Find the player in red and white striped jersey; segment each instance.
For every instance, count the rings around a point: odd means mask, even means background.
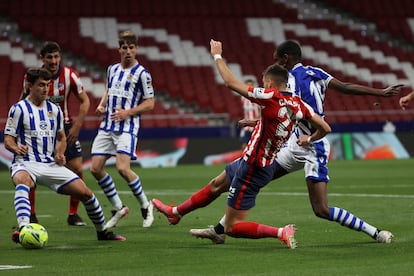
[[[67,147],[65,152],[65,156],[67,161],[67,167],[77,174],[81,178],[83,178],[83,162],[81,145],[78,138],[82,125],[89,109],[90,103],[84,87],[78,74],[73,68],[61,64],[61,49],[57,42],[45,42],[41,50],[40,55],[43,63],[43,67],[52,73],[53,77],[49,85],[48,100],[60,106],[64,116],[64,126],[67,139]],[[79,200],[71,196],[67,222],[69,225],[82,226],[86,225],[78,214]],[[76,120],[72,121],[71,111],[69,108],[69,99],[71,96],[76,98],[79,103],[79,108]],[[35,207],[35,191],[33,188],[30,193],[30,199],[32,208],[31,213],[31,222],[37,222]],[[25,97],[27,92],[26,81],[26,76],[25,76],[23,97]]]
[[[288,248],[296,248],[296,241],[294,236],[295,230],[294,225],[287,225],[283,227],[274,227],[254,222],[244,221],[250,209],[254,207],[256,197],[259,191],[272,180],[274,171],[275,159],[278,151],[291,135],[295,126],[302,120],[307,120],[315,127],[316,131],[310,135],[302,135],[296,140],[299,146],[309,146],[312,141],[320,139],[331,131],[329,125],[298,97],[293,96],[290,92],[282,92],[287,90],[288,74],[287,70],[276,64],[270,66],[263,72],[263,80],[264,88],[253,88],[236,79],[221,57],[222,49],[221,42],[212,40],[210,43],[211,47],[211,53],[214,57],[217,68],[225,83],[229,88],[262,107],[261,118],[255,126],[253,133],[242,157],[227,165],[224,171],[212,180],[208,184],[177,207],[167,206],[157,199],[153,199],[154,206],[167,217],[171,224],[176,224],[182,216],[196,209],[207,205],[220,195],[221,191],[211,191],[212,183],[216,182],[225,184],[215,186],[230,187],[227,202],[225,228],[225,232],[232,237],[245,238],[263,238],[270,237],[277,238],[286,244]]]

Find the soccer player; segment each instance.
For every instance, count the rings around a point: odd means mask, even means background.
[[[137,37],[132,31],[128,30],[119,33],[119,45],[120,63],[110,65],[107,70],[107,89],[96,110],[97,114],[103,117],[96,137],[93,142],[91,151],[92,159],[91,172],[113,206],[113,215],[107,224],[107,228],[114,227],[122,217],[128,214],[129,210],[122,202],[117,192],[115,184],[112,178],[104,169],[106,161],[112,156],[116,156],[116,167],[119,173],[127,183],[132,192],[141,205],[141,212],[143,219],[143,227],[150,227],[153,222],[153,205],[147,198],[141,184],[141,179],[131,168],[131,159],[135,160],[137,158],[135,153],[138,139],[138,133],[140,126],[140,115],[154,109],[154,92],[151,75],[136,59],[137,49]]]
[[[379,242],[391,242],[393,235],[388,231],[379,229],[371,225],[344,209],[328,205],[327,192],[327,182],[329,181],[327,164],[330,148],[329,142],[326,138],[313,142],[311,147],[302,147],[298,148],[295,144],[295,136],[312,133],[313,129],[309,125],[301,123],[285,146],[280,151],[277,156],[274,177],[276,179],[291,172],[304,168],[310,201],[314,212],[317,217],[337,222],[341,225],[367,234]],[[304,66],[301,62],[301,49],[299,44],[293,41],[286,41],[278,46],[274,54],[275,62],[289,70],[289,87],[317,112],[320,116],[324,117],[324,99],[327,88],[333,89],[346,94],[363,95],[373,95],[387,97],[398,94],[402,86],[398,85],[391,86],[384,89],[377,89],[350,83],[343,83],[319,68],[308,66]],[[204,189],[195,194],[188,200],[176,207],[171,207],[169,221],[173,224],[177,224],[182,216],[198,208],[206,206],[228,188],[217,182],[210,182]],[[195,236],[210,239],[215,243],[224,243],[224,216],[216,226],[203,229],[191,229],[190,233]],[[186,203],[187,208],[181,207]]]
[[[260,106],[252,102],[248,99],[244,97],[241,97],[241,101],[243,108],[244,117],[243,118],[247,120],[259,120],[261,111]],[[242,128],[241,127],[240,135],[241,149],[244,150],[247,145],[249,141],[254,128],[254,127],[250,126],[246,126]],[[246,81],[245,79],[245,84],[251,87],[255,87],[254,82],[252,79],[247,79]]]
[[[252,136],[244,152],[242,157],[227,165],[224,171],[211,181],[222,183],[226,186],[230,186],[227,200],[226,215],[224,230],[228,235],[238,238],[250,238],[254,239],[270,237],[277,238],[286,244],[288,248],[296,248],[295,227],[291,224],[284,227],[274,227],[251,221],[245,221],[248,212],[255,204],[255,199],[261,188],[272,180],[276,155],[282,145],[287,141],[298,122],[302,120],[307,120],[317,129],[314,133],[297,137],[296,142],[301,146],[309,146],[312,141],[320,139],[332,130],[322,118],[315,114],[311,107],[301,101],[299,97],[292,96],[291,92],[286,93],[287,89],[288,74],[287,70],[276,64],[270,66],[263,72],[263,80],[264,88],[254,88],[236,79],[222,58],[222,44],[218,41],[211,40],[211,53],[215,60],[218,71],[228,87],[241,95],[262,106],[261,118],[255,126]],[[165,205],[157,199],[153,199],[154,206],[168,217],[171,213],[171,207]]]
[[[81,128],[90,105],[89,98],[86,93],[83,85],[77,72],[72,68],[61,64],[61,49],[57,42],[46,42],[39,53],[43,63],[42,67],[52,73],[52,80],[49,86],[48,97],[49,101],[53,102],[59,105],[64,114],[64,126],[67,139],[67,147],[65,152],[65,156],[67,161],[66,166],[74,172],[81,178],[83,178],[83,162],[81,145],[78,138]],[[78,214],[79,201],[76,197],[70,196],[68,215],[67,221],[68,225],[81,226],[87,225]],[[69,99],[72,94],[79,103],[79,108],[76,120],[73,120],[69,108]],[[31,213],[30,222],[38,222],[35,209],[35,189],[30,190]],[[27,92],[25,87],[22,98],[25,97]]]
[[[28,96],[16,103],[10,108],[4,134],[4,140],[5,148],[14,154],[11,169],[11,177],[15,187],[14,205],[19,229],[11,234],[13,242],[19,243],[19,233],[20,229],[30,223],[30,209],[29,190],[35,188],[36,184],[43,185],[61,194],[74,196],[84,204],[87,213],[96,228],[98,240],[117,240],[122,241],[126,238],[105,230],[105,218],[98,200],[92,192],[78,175],[64,166],[66,162],[66,158],[64,154],[66,147],[66,139],[64,127],[64,116],[60,107],[46,100],[49,90],[49,86],[52,76],[50,72],[43,68],[35,68],[27,70],[26,79],[28,85]]]
[[[410,101],[414,99],[414,91],[410,92],[412,93],[407,94],[407,95],[400,98],[399,103],[402,109],[405,110],[408,106]]]

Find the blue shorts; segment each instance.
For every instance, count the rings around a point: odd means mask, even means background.
[[[243,130],[241,130],[240,135],[240,143],[244,144],[248,144],[249,141],[251,137],[252,133],[251,131]]]
[[[261,167],[249,165],[247,162],[240,158],[227,165],[225,169],[230,185],[227,201],[227,205],[238,210],[249,210],[255,206],[255,199],[261,188],[267,185],[272,180],[275,168],[275,163],[266,167]]]
[[[67,144],[67,146],[66,150],[64,154],[65,156],[67,161],[69,161],[73,159],[78,157],[82,157],[82,149],[79,140],[78,140],[73,144]],[[72,124],[65,124],[64,127],[66,136],[67,136],[69,131],[72,126]]]

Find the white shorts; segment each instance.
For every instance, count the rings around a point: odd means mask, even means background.
[[[105,155],[114,156],[118,153],[129,155],[133,161],[134,160],[137,159],[136,152],[135,154],[137,144],[137,140],[138,140],[136,136],[129,133],[122,133],[118,134],[116,133],[99,130],[98,133],[93,142],[91,151],[91,155]]]
[[[52,163],[30,162],[26,161],[26,162],[13,163],[10,170],[12,179],[17,172],[24,170],[28,172],[33,181],[37,184],[45,186],[59,193],[62,187],[71,183],[80,178],[74,172],[64,166],[60,166],[53,162]]]
[[[312,179],[319,182],[329,182],[328,170],[327,165],[329,159],[330,147],[329,141],[325,138],[323,138],[317,141],[313,142],[311,146],[305,147],[300,146],[296,144],[297,136],[293,134],[277,154],[276,163],[288,172],[296,171],[304,168],[306,179]]]

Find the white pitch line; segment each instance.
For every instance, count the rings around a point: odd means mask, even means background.
[[[403,194],[372,194],[350,193],[328,193],[328,196],[335,197],[357,197],[380,198],[406,198],[410,199],[414,198],[414,195],[410,194],[409,195]],[[145,190],[146,195],[189,195],[193,194],[196,190],[191,191],[187,190]],[[271,192],[263,191],[258,195],[263,196],[308,196],[308,193],[294,192]],[[14,194],[14,191],[8,190],[10,191],[6,191],[2,190],[4,191],[0,191],[0,194]],[[48,194],[56,194],[51,191],[37,191],[37,193]],[[130,194],[132,191],[118,191],[119,194]],[[94,194],[103,194],[103,191],[98,191]]]
[[[32,266],[24,266],[8,265],[0,265],[0,270],[7,270],[22,269],[32,268]]]

